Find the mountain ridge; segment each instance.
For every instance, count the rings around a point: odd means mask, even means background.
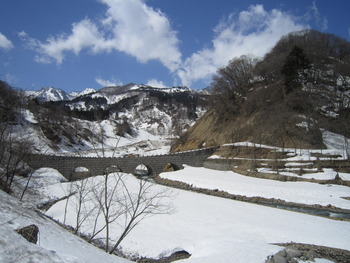
[[[155,87],[147,85],[141,84],[129,83],[129,84],[118,86],[109,86],[96,90],[91,88],[87,88],[79,93],[75,91],[68,93],[62,89],[50,86],[46,87],[43,87],[39,90],[28,90],[24,91],[25,96],[27,96],[33,99],[37,99],[41,102],[58,101],[68,101],[73,100],[81,96],[89,95],[93,93],[113,95],[117,95],[131,91],[148,91],[146,90],[160,91],[170,93],[183,92],[206,93],[202,91],[195,91],[188,88],[184,86],[162,87]]]
[[[56,88],[50,86],[48,87],[43,87],[39,90],[38,91],[30,90],[24,91],[25,96],[27,96],[33,99],[36,99],[41,102],[58,101],[72,100],[73,99],[77,97],[96,92],[94,89],[88,88],[84,90],[81,92],[72,92],[68,93],[62,89]]]
[[[162,153],[168,152],[172,140],[193,124],[206,110],[207,93],[190,90],[186,87],[156,88],[146,85],[132,83],[122,86],[105,87],[99,90],[87,90],[77,94],[65,94],[62,90],[49,87],[35,93],[26,91],[23,114],[21,118],[24,129],[20,130],[31,131],[38,142],[37,152],[46,152],[52,154],[80,154],[91,156],[98,154],[98,149],[108,150],[110,155],[116,155],[114,148],[118,148],[118,156],[125,154],[135,153],[139,154]]]

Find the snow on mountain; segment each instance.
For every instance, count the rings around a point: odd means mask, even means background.
[[[70,99],[73,99],[78,97],[81,96],[89,94],[94,93],[97,91],[91,88],[88,88],[82,91],[83,92],[78,92],[74,91],[68,94]]]
[[[55,101],[69,100],[70,98],[69,94],[68,94],[63,90],[51,87],[43,87],[41,90],[37,91],[27,91],[25,92],[29,97],[38,99],[40,102]]]
[[[167,93],[172,93],[191,92],[195,93],[197,92],[189,89],[189,88],[181,86],[171,87],[155,87],[147,85],[142,84],[138,84],[130,83],[129,84],[121,86],[111,86],[103,88],[98,91],[98,93],[106,95],[106,94],[111,95],[115,95],[115,96],[133,91],[145,92],[150,91],[157,91]]]
[[[108,156],[115,155],[115,146],[123,148],[122,152],[118,151],[118,155],[129,154],[138,154],[165,153],[169,151],[171,140],[176,137],[203,115],[207,108],[206,101],[207,95],[189,89],[185,87],[159,88],[131,83],[127,85],[107,87],[97,91],[88,89],[80,93],[63,94],[58,90],[51,88],[43,89],[39,92],[26,92],[30,98],[37,98],[39,103],[31,104],[31,108],[24,111],[23,118],[26,122],[21,125],[26,127],[22,133],[30,130],[33,134],[32,138],[36,141],[37,151],[54,154],[72,154],[78,152],[89,156],[97,154],[96,148],[103,148]],[[40,103],[49,101],[53,103]],[[100,138],[102,133],[105,138]]]
[[[77,115],[81,115],[84,112],[91,112],[91,116],[97,111],[103,110],[105,115],[104,119],[112,119],[120,122],[127,123],[136,130],[144,130],[154,135],[164,135],[173,137],[192,125],[196,119],[203,115],[208,106],[204,103],[207,95],[191,90],[186,87],[160,88],[156,88],[144,85],[137,85],[132,83],[122,86],[106,87],[96,92],[79,97],[71,101],[66,101],[62,103]]]
[[[66,93],[64,90],[52,87],[44,87],[38,91],[25,91],[25,93],[28,97],[37,99],[41,102],[58,101],[68,101],[77,98],[77,97],[97,92],[93,88],[88,88],[81,92],[76,92]]]

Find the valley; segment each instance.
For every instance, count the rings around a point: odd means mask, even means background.
[[[203,263],[250,262],[280,263],[311,262],[326,263],[349,262],[350,240],[350,113],[350,43],[332,35],[309,30],[287,34],[261,59],[244,56],[232,59],[226,67],[219,68],[209,89],[194,90],[181,86],[162,88],[141,84],[111,85],[98,90],[89,89],[72,93],[46,86],[39,91],[23,91],[14,89],[5,82],[0,81],[0,231],[0,262],[59,262],[64,263],[93,262],[174,262]],[[21,228],[33,224],[38,227],[40,235],[37,243],[29,243],[18,233]]]

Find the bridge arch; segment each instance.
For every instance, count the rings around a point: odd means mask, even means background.
[[[152,174],[152,168],[145,164],[140,164],[138,165],[137,165],[134,171],[134,174],[138,176],[148,176]]]
[[[173,163],[169,162],[167,163],[163,166],[163,172],[168,172],[175,171],[181,169],[178,167],[179,166]]]
[[[142,164],[146,166],[149,175],[155,175],[165,171],[163,170],[175,170],[182,169],[184,164],[190,165],[196,167],[202,167],[205,161],[216,149],[214,146],[213,148],[199,149],[194,151],[182,152],[174,154],[170,154],[149,156],[140,156],[108,158],[86,157],[78,157],[47,155],[34,154],[28,155],[25,158],[26,163],[33,169],[38,169],[42,167],[49,167],[57,170],[69,180],[79,179],[83,176],[83,172],[85,172],[85,177],[100,175],[111,171],[118,171],[114,165],[120,167],[121,172],[130,173],[135,173],[136,164]],[[76,171],[80,173],[75,173],[75,169],[79,167],[85,167],[88,171]],[[114,167],[110,171],[108,167]],[[141,172],[146,170],[141,168]],[[164,169],[166,165],[168,168]]]
[[[114,173],[118,173],[122,172],[122,171],[118,165],[109,165],[111,166],[107,166],[105,169],[104,173],[107,174]]]
[[[77,180],[85,178],[92,176],[92,173],[90,169],[86,167],[82,166],[77,166],[73,168],[71,173],[70,176],[70,180]]]

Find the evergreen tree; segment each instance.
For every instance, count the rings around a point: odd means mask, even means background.
[[[285,80],[284,85],[285,83],[285,89],[287,94],[301,87],[302,85],[303,77],[306,77],[306,72],[308,68],[309,70],[311,64],[309,60],[306,56],[302,48],[298,46],[294,46],[293,48],[287,57],[285,62],[282,68],[281,72],[283,75]]]

